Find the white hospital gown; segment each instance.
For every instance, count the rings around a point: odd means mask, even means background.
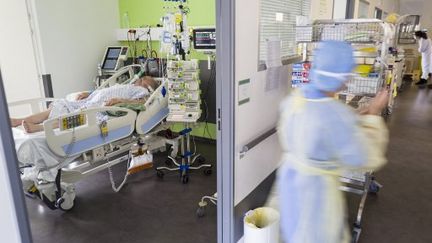
[[[69,101],[65,99],[61,99],[53,102],[52,105],[52,109],[49,116],[50,119],[69,113],[78,111],[84,109],[90,108],[101,107],[108,101],[113,98],[128,99],[141,99],[148,95],[149,91],[145,88],[140,86],[131,85],[115,85],[111,87],[103,89],[97,90],[90,94],[86,99],[74,101]],[[98,120],[104,119],[102,116],[98,116]]]

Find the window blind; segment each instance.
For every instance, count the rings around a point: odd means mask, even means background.
[[[296,16],[304,16],[309,17],[310,11],[310,0],[260,0],[260,12],[259,29],[260,33],[259,48],[259,62],[264,63],[267,56],[267,40],[275,37],[281,39],[281,53],[282,59],[285,59],[295,55],[296,51],[295,38],[295,32]]]

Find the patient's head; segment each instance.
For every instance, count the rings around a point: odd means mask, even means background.
[[[144,76],[135,82],[134,85],[139,86],[141,86],[145,88],[151,88],[152,90],[156,90],[158,86],[158,82],[157,84],[156,80],[149,76]]]

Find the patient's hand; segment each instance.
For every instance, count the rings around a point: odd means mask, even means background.
[[[77,96],[76,100],[82,100],[87,98],[90,94],[89,92],[83,92],[81,93]]]
[[[120,103],[124,103],[124,100],[119,98],[113,98],[111,99],[106,102],[105,103],[106,106],[112,106]]]

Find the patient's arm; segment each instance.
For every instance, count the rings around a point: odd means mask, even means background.
[[[112,106],[120,103],[129,104],[141,104],[145,103],[145,99],[127,99],[113,98],[106,102],[105,106]]]
[[[77,96],[76,100],[82,100],[87,98],[90,94],[89,92],[83,92],[81,93]]]

